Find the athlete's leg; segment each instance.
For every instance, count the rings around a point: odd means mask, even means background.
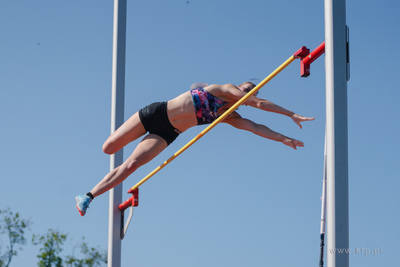
[[[153,134],[149,134],[140,142],[134,151],[128,159],[121,165],[113,170],[105,176],[103,180],[99,183],[90,191],[94,197],[98,196],[104,193],[119,184],[123,181],[131,174],[137,169],[141,166],[147,163],[153,159],[167,147],[167,143],[164,139],[157,135]]]
[[[143,125],[140,120],[138,111],[134,114],[123,124],[112,134],[111,134],[103,145],[103,151],[108,154],[114,154],[125,146],[129,143],[135,140],[144,135],[146,131]]]

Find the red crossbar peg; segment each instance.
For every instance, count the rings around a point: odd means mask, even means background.
[[[301,59],[300,67],[301,73],[301,77],[308,77],[310,74],[310,67],[311,63],[312,63],[323,54],[325,53],[325,42],[323,42],[323,43],[310,53]]]
[[[296,58],[301,58],[301,59],[307,56],[310,52],[310,50],[306,47],[304,46],[302,47],[292,55]]]
[[[132,193],[132,197],[130,197],[130,198],[119,205],[119,209],[122,211],[123,211],[131,206],[136,207],[139,205],[139,188],[137,188],[131,192],[129,193]]]

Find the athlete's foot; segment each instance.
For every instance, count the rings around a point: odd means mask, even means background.
[[[80,195],[75,198],[77,203],[77,205],[76,206],[81,216],[84,216],[86,213],[87,208],[89,208],[89,204],[90,204],[92,200],[89,196],[85,195]]]

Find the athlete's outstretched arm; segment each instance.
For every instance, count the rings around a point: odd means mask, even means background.
[[[289,117],[302,129],[301,123],[307,121],[313,121],[316,117],[305,117],[295,113],[276,104],[268,100],[262,99],[255,96],[250,96],[247,101],[245,101],[244,105],[248,105],[265,111],[272,112],[284,115]],[[246,93],[242,91],[237,89],[234,85],[231,84],[221,85],[221,90],[232,99],[238,100],[243,97]]]
[[[280,142],[295,149],[298,147],[303,147],[304,143],[300,141],[283,135],[272,130],[264,125],[255,123],[252,121],[241,117],[237,112],[233,112],[232,114],[222,121],[222,122],[230,124],[236,128],[248,131],[265,138]]]

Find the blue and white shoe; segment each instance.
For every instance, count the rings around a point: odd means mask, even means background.
[[[77,205],[76,206],[81,216],[84,216],[86,213],[87,208],[89,208],[89,204],[90,204],[92,200],[89,196],[85,195],[80,195],[75,198],[77,203]]]

